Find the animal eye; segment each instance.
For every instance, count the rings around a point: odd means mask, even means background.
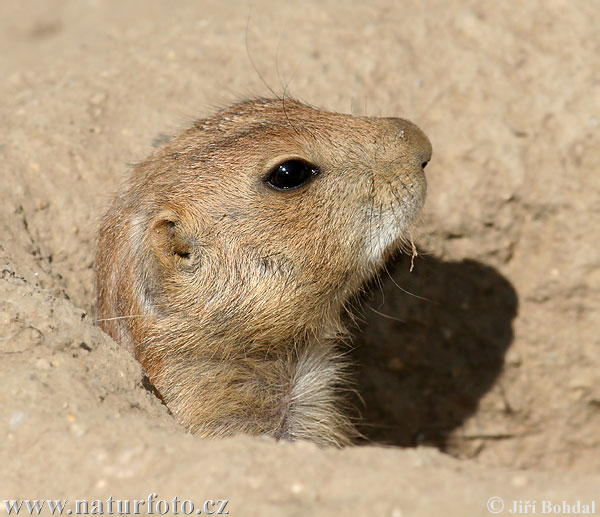
[[[320,171],[318,167],[301,160],[288,160],[275,167],[269,174],[265,180],[268,185],[276,190],[293,190],[305,184]]]

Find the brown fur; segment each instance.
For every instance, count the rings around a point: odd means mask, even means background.
[[[128,184],[115,198],[101,225],[96,259],[99,312],[103,328],[140,361],[174,415],[191,431],[206,436],[222,436],[242,432],[291,439],[308,439],[320,444],[345,445],[356,434],[343,411],[344,362],[335,343],[345,332],[340,316],[347,302],[399,246],[405,230],[421,207],[426,193],[422,166],[431,156],[430,142],[416,126],[401,119],[355,117],[316,110],[293,100],[258,100],[237,104],[195,124],[136,167]],[[318,166],[321,172],[308,184],[292,192],[277,192],[263,182],[271,168],[291,158],[300,158]]]

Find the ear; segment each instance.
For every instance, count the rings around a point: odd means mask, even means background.
[[[164,267],[172,268],[181,265],[192,258],[194,240],[185,230],[178,216],[173,211],[163,211],[154,218],[151,225],[151,242],[152,248],[156,257]]]

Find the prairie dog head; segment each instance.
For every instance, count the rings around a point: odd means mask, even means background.
[[[374,274],[391,252],[395,251],[424,202],[426,186],[423,168],[431,158],[431,146],[426,136],[412,123],[403,119],[358,117],[317,110],[295,101],[260,99],[239,104],[201,121],[169,142],[136,168],[128,186],[118,195],[105,217],[100,233],[97,257],[99,308],[105,330],[135,353],[160,387],[161,366],[167,356],[192,357],[208,353],[221,358],[276,356],[311,340],[321,342],[341,333],[340,312],[345,302]]]

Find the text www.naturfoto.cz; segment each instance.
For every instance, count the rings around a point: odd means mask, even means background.
[[[171,514],[176,515],[180,514],[187,515],[228,515],[228,500],[205,500],[201,505],[197,506],[190,500],[181,500],[176,497],[169,501],[162,499],[157,499],[158,495],[152,492],[145,500],[126,500],[115,499],[111,496],[104,500],[75,500],[71,506],[67,500],[3,500],[5,511],[9,514],[39,515],[43,513],[55,515],[141,515],[162,515]]]

